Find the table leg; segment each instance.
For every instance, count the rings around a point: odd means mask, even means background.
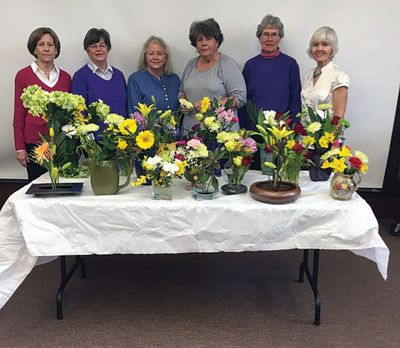
[[[61,282],[56,295],[56,304],[57,320],[63,320],[63,307],[62,303],[63,299],[63,293],[66,286],[68,282],[80,265],[81,267],[81,278],[86,278],[86,269],[84,259],[80,256],[76,256],[75,262],[67,274],[66,260],[66,256],[60,256],[60,270]]]
[[[309,250],[304,250],[303,256],[303,260],[300,266],[299,282],[304,282],[304,273],[305,273],[311,287],[313,291],[314,297],[315,306],[314,321],[314,325],[320,325],[321,300],[320,295],[318,289],[318,283],[319,261],[319,250],[313,250],[313,265],[312,274],[308,264],[308,260]]]

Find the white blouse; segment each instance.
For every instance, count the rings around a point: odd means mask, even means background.
[[[313,83],[313,75],[314,69],[309,70],[305,75],[303,81],[303,85],[301,94],[302,104],[303,108],[311,107],[315,109],[318,104],[325,104],[327,103],[332,104],[332,93],[335,89],[343,86],[348,88],[350,83],[349,76],[332,61],[321,69],[321,74],[314,86]]]

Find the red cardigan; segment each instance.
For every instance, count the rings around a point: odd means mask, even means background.
[[[69,74],[60,69],[59,79],[58,80],[54,87],[49,87],[40,80],[33,71],[30,65],[18,71],[15,78],[14,118],[13,124],[14,132],[15,150],[25,150],[25,144],[37,144],[40,140],[39,134],[48,135],[47,122],[40,117],[32,116],[24,107],[20,97],[25,87],[36,84],[40,86],[44,90],[49,92],[58,90],[68,92],[70,91],[71,78]]]

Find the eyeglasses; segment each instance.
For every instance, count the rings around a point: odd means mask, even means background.
[[[104,43],[96,43],[98,44],[93,44],[88,46],[88,49],[93,50],[99,49],[103,50],[108,49],[107,45]]]
[[[273,33],[268,32],[264,32],[260,35],[267,38],[271,38],[275,39],[278,38],[279,34],[278,32],[271,32]]]

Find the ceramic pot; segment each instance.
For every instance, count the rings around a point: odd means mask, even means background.
[[[287,182],[282,182],[279,190],[274,190],[272,181],[269,180],[265,181],[261,181],[253,183],[250,187],[250,193],[253,198],[257,200],[265,203],[276,204],[281,204],[290,203],[296,200],[299,196],[301,192],[300,187],[296,184],[291,183]]]
[[[120,190],[128,185],[130,180],[131,172],[128,173],[127,178],[125,183],[119,186],[119,172],[118,167],[116,161],[112,160],[108,160],[96,162],[89,160],[85,163],[89,166],[91,187],[95,195],[111,195],[116,194]]]
[[[331,181],[330,186],[330,192],[331,196],[335,199],[342,200],[350,200],[353,194],[357,188],[361,181],[361,176],[357,173],[352,175],[348,175],[341,173],[335,173],[335,174]]]

